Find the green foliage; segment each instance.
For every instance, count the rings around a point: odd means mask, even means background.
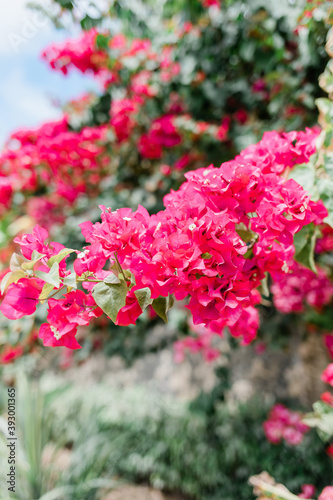
[[[322,130],[317,142],[317,153],[308,166],[297,167],[293,173],[293,177],[313,196],[313,199],[321,199],[328,211],[328,215],[325,220],[333,228],[333,182],[332,178],[333,172],[333,156],[331,151],[333,135],[333,113],[332,90],[333,64],[333,27],[331,27],[327,35],[326,51],[330,58],[324,71],[320,76],[319,83],[323,90],[329,94],[329,98],[320,98],[316,100],[319,111],[319,120]],[[333,22],[332,9],[331,16],[327,15],[326,22],[332,26]]]
[[[152,303],[151,294],[151,290],[147,287],[142,289],[141,289],[134,292],[140,306],[143,312],[149,305],[153,304]]]
[[[35,271],[35,275],[47,283],[54,286],[55,287],[59,287],[60,285],[59,267],[59,263],[58,262],[54,262],[48,273],[46,273],[42,271]]]
[[[115,322],[120,309],[125,306],[126,300],[127,290],[127,286],[126,281],[118,279],[119,283],[108,283],[104,282],[96,284],[93,289],[93,296],[98,306],[102,309],[105,314],[111,318],[113,322]]]
[[[11,283],[17,283],[18,280],[24,277],[25,277],[25,272],[22,270],[15,270],[17,271],[10,272],[5,275],[1,282],[1,293],[3,293]]]
[[[55,427],[53,419],[53,405],[59,407],[68,386],[47,380],[43,387],[35,381],[27,379],[21,372],[17,378],[17,411],[18,418],[16,422],[17,443],[16,488],[15,494],[7,495],[7,487],[4,467],[1,471],[0,476],[1,499],[6,500],[10,498],[14,500],[93,500],[99,498],[98,492],[102,490],[106,492],[120,484],[117,480],[100,477],[99,473],[105,465],[108,457],[102,454],[101,441],[102,435],[94,424],[94,419],[86,423],[86,428],[81,430],[83,439],[76,437],[75,444],[77,448],[72,455],[72,463],[74,471],[66,472],[66,460],[70,451],[64,447],[73,445],[68,442],[68,437],[60,434],[51,442],[50,437],[54,435]],[[5,463],[7,453],[6,426],[6,420],[0,417],[0,459]],[[86,432],[91,432],[91,439],[97,447],[90,447]],[[4,397],[1,401],[3,410],[6,406],[6,401]]]
[[[171,294],[166,297],[159,297],[153,300],[152,305],[153,308],[157,315],[161,318],[162,318],[165,323],[168,323],[168,319],[167,314],[168,312],[172,307],[174,303],[174,300]]]
[[[294,238],[295,252],[295,257],[296,261],[302,264],[310,269],[316,273],[316,269],[314,259],[314,252],[317,234],[314,224],[309,225],[305,226],[299,232],[295,234]]]
[[[314,482],[320,489],[327,484],[327,479],[333,476],[332,462],[325,454],[324,447],[314,431],[306,436],[303,444],[296,448],[269,444],[263,434],[262,423],[267,415],[268,408],[259,399],[232,409],[221,403],[217,404],[214,412],[209,414],[190,410],[185,406],[177,404],[168,398],[157,397],[138,388],[123,390],[100,386],[91,390],[85,390],[85,396],[73,389],[63,395],[60,403],[53,405],[54,436],[61,435],[71,443],[75,456],[80,456],[80,463],[73,463],[69,472],[73,481],[79,469],[84,469],[87,461],[94,470],[96,456],[109,456],[103,468],[90,472],[93,476],[98,470],[102,477],[118,477],[138,483],[147,482],[156,487],[182,492],[197,500],[249,500],[252,496],[248,481],[249,476],[266,470],[296,494],[303,483]],[[312,452],[309,458],[308,449]]]
[[[59,263],[58,264],[69,255],[75,251],[75,250],[67,248],[64,248],[56,255],[52,257],[48,260],[47,265],[51,268],[55,263]]]
[[[71,0],[55,0],[61,7],[65,9],[72,10],[74,2]]]
[[[333,408],[323,402],[319,401],[313,405],[313,413],[309,413],[306,417],[304,421],[308,426],[312,427],[317,428],[319,435],[323,441],[328,441],[333,435]]]

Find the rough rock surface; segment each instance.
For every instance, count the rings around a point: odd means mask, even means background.
[[[245,401],[255,394],[270,400],[282,400],[286,398],[293,398],[307,408],[319,398],[325,387],[320,379],[320,375],[329,362],[321,335],[310,334],[304,339],[300,333],[294,332],[285,350],[269,348],[259,355],[253,345],[240,348],[231,353],[231,389],[228,396],[231,401]],[[170,395],[183,400],[192,400],[202,391],[211,391],[217,380],[214,368],[227,362],[227,357],[223,356],[212,363],[205,363],[200,355],[188,355],[180,365],[174,362],[172,346],[153,354],[148,354],[136,360],[131,367],[127,367],[120,357],[107,358],[101,353],[94,354],[89,360],[78,367],[68,370],[66,378],[74,382],[93,385],[97,382],[111,383],[121,387],[130,387],[140,385],[157,394]],[[223,353],[227,353],[230,349],[222,338],[218,344]]]
[[[165,494],[160,491],[148,487],[140,486],[125,486],[111,492],[106,496],[101,499],[104,500],[185,500],[182,496]]]

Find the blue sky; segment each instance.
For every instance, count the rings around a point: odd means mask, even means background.
[[[61,112],[53,103],[58,101],[63,102],[71,98],[77,97],[85,91],[94,88],[94,84],[91,79],[75,72],[66,77],[49,69],[46,63],[40,59],[40,53],[48,44],[65,39],[70,34],[55,29],[50,21],[31,11],[26,6],[28,0],[7,0],[5,4],[0,6],[0,147],[3,144],[9,133],[19,128],[34,127],[47,120],[51,120],[60,116]]]

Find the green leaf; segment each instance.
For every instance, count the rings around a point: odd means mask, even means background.
[[[333,435],[333,408],[326,404],[318,400],[313,406],[314,412],[307,414],[303,420],[304,423],[310,427],[314,427],[317,428],[318,433],[323,441],[329,440]]]
[[[33,270],[36,263],[40,261],[41,259],[45,257],[45,254],[42,254],[34,250],[32,253],[30,261],[26,261],[21,264],[21,268],[25,270]]]
[[[14,253],[11,258],[10,261],[10,270],[12,271],[21,270],[22,268],[22,264],[26,262],[26,259],[20,255],[16,253]]]
[[[102,17],[97,18],[93,18],[88,15],[86,15],[80,22],[82,29],[86,31],[96,26],[102,21]]]
[[[73,8],[73,4],[72,0],[57,0],[55,1],[61,5],[61,7],[65,8],[69,10],[72,10]]]
[[[18,269],[18,270],[11,272],[7,273],[3,278],[1,282],[1,286],[0,288],[2,295],[6,289],[9,285],[13,283],[17,283],[18,280],[25,277],[26,275],[22,269]]]
[[[152,301],[152,306],[154,310],[158,315],[158,316],[162,318],[165,323],[168,323],[167,313],[172,307],[174,303],[174,300],[171,294],[167,297],[163,297],[161,296],[157,298]]]
[[[239,236],[245,243],[249,242],[254,239],[255,235],[252,231],[248,230],[240,229],[236,229],[236,231]]]
[[[200,256],[204,259],[208,259],[212,258],[212,255],[210,253],[206,252],[207,253],[204,253]]]
[[[45,254],[43,254],[37,251],[38,250],[33,250],[31,257],[31,260],[41,260],[44,256],[45,258]]]
[[[294,235],[295,255],[295,260],[311,270],[317,274],[317,271],[314,260],[314,251],[316,240],[317,233],[313,223],[303,227],[299,232]]]
[[[312,199],[314,199],[314,195],[318,199],[318,194],[315,186],[316,172],[315,166],[311,160],[310,162],[306,164],[298,165],[294,168],[292,170],[289,176],[289,178],[293,179],[304,188],[305,191],[312,195]]]
[[[134,277],[133,273],[132,273],[128,270],[124,270],[125,277],[130,279],[130,284],[131,282],[130,288],[136,285],[135,277]]]
[[[111,318],[115,323],[119,310],[126,305],[127,286],[126,282],[122,280],[119,284],[108,284],[103,282],[95,285],[92,292],[95,301],[98,306],[102,309],[105,314]]]
[[[109,38],[104,35],[100,34],[98,34],[95,42],[98,49],[108,49],[109,42]]]
[[[42,291],[39,297],[41,304],[42,304],[47,300],[48,296],[50,293],[54,288],[54,286],[53,285],[49,283],[45,283],[43,287]]]
[[[47,264],[51,269],[54,263],[59,263],[67,256],[75,251],[74,249],[64,248],[56,255],[51,257],[47,262]]]
[[[52,284],[53,286],[58,288],[60,286],[59,267],[59,263],[55,262],[52,266],[49,273],[41,272],[43,271],[35,271],[35,275],[47,283]]]
[[[269,288],[268,285],[268,274],[266,271],[265,276],[261,282],[259,289],[260,293],[262,294],[264,298],[269,298],[270,294]]]
[[[102,281],[107,284],[117,284],[121,283],[121,280],[115,274],[111,273]]]
[[[65,285],[72,288],[77,288],[77,277],[75,273],[73,271],[71,274],[67,276],[62,280],[64,285]]]
[[[323,220],[333,228],[333,180],[329,178],[319,178],[317,182],[318,191],[320,198],[328,211],[328,216]]]
[[[333,117],[333,103],[330,99],[326,98],[317,98],[315,102],[319,110],[320,114],[324,116],[326,121],[331,124]]]
[[[134,293],[143,312],[149,305],[151,305],[153,301],[151,298],[151,290],[148,287],[134,291]]]

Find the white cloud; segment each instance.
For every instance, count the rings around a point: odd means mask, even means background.
[[[2,3],[0,7],[0,54],[11,54],[19,52],[32,52],[34,49],[34,41],[38,35],[51,32],[51,23],[45,16],[38,12],[27,7],[29,0],[6,0],[6,3]],[[43,2],[43,5],[47,4],[49,2]]]
[[[0,81],[0,92],[2,101],[10,106],[10,113],[6,112],[0,115],[0,145],[2,144],[11,130],[16,127],[18,122],[24,127],[34,127],[47,120],[51,120],[60,116],[61,112],[53,106],[48,97],[43,94],[39,88],[32,85],[26,80],[23,70],[19,68],[14,68],[7,76],[5,80]]]
[[[93,82],[88,78],[76,73],[65,78],[48,69],[44,62],[39,61],[39,55],[44,48],[51,43],[63,40],[69,33],[57,31],[49,20],[34,17],[34,12],[27,8],[28,0],[3,0],[0,4],[0,94],[0,150],[3,143],[11,132],[18,128],[39,126],[43,121],[48,121],[60,116],[61,111],[52,105],[51,96],[63,102],[76,96],[88,88],[94,88]],[[37,0],[46,8],[49,0]]]

